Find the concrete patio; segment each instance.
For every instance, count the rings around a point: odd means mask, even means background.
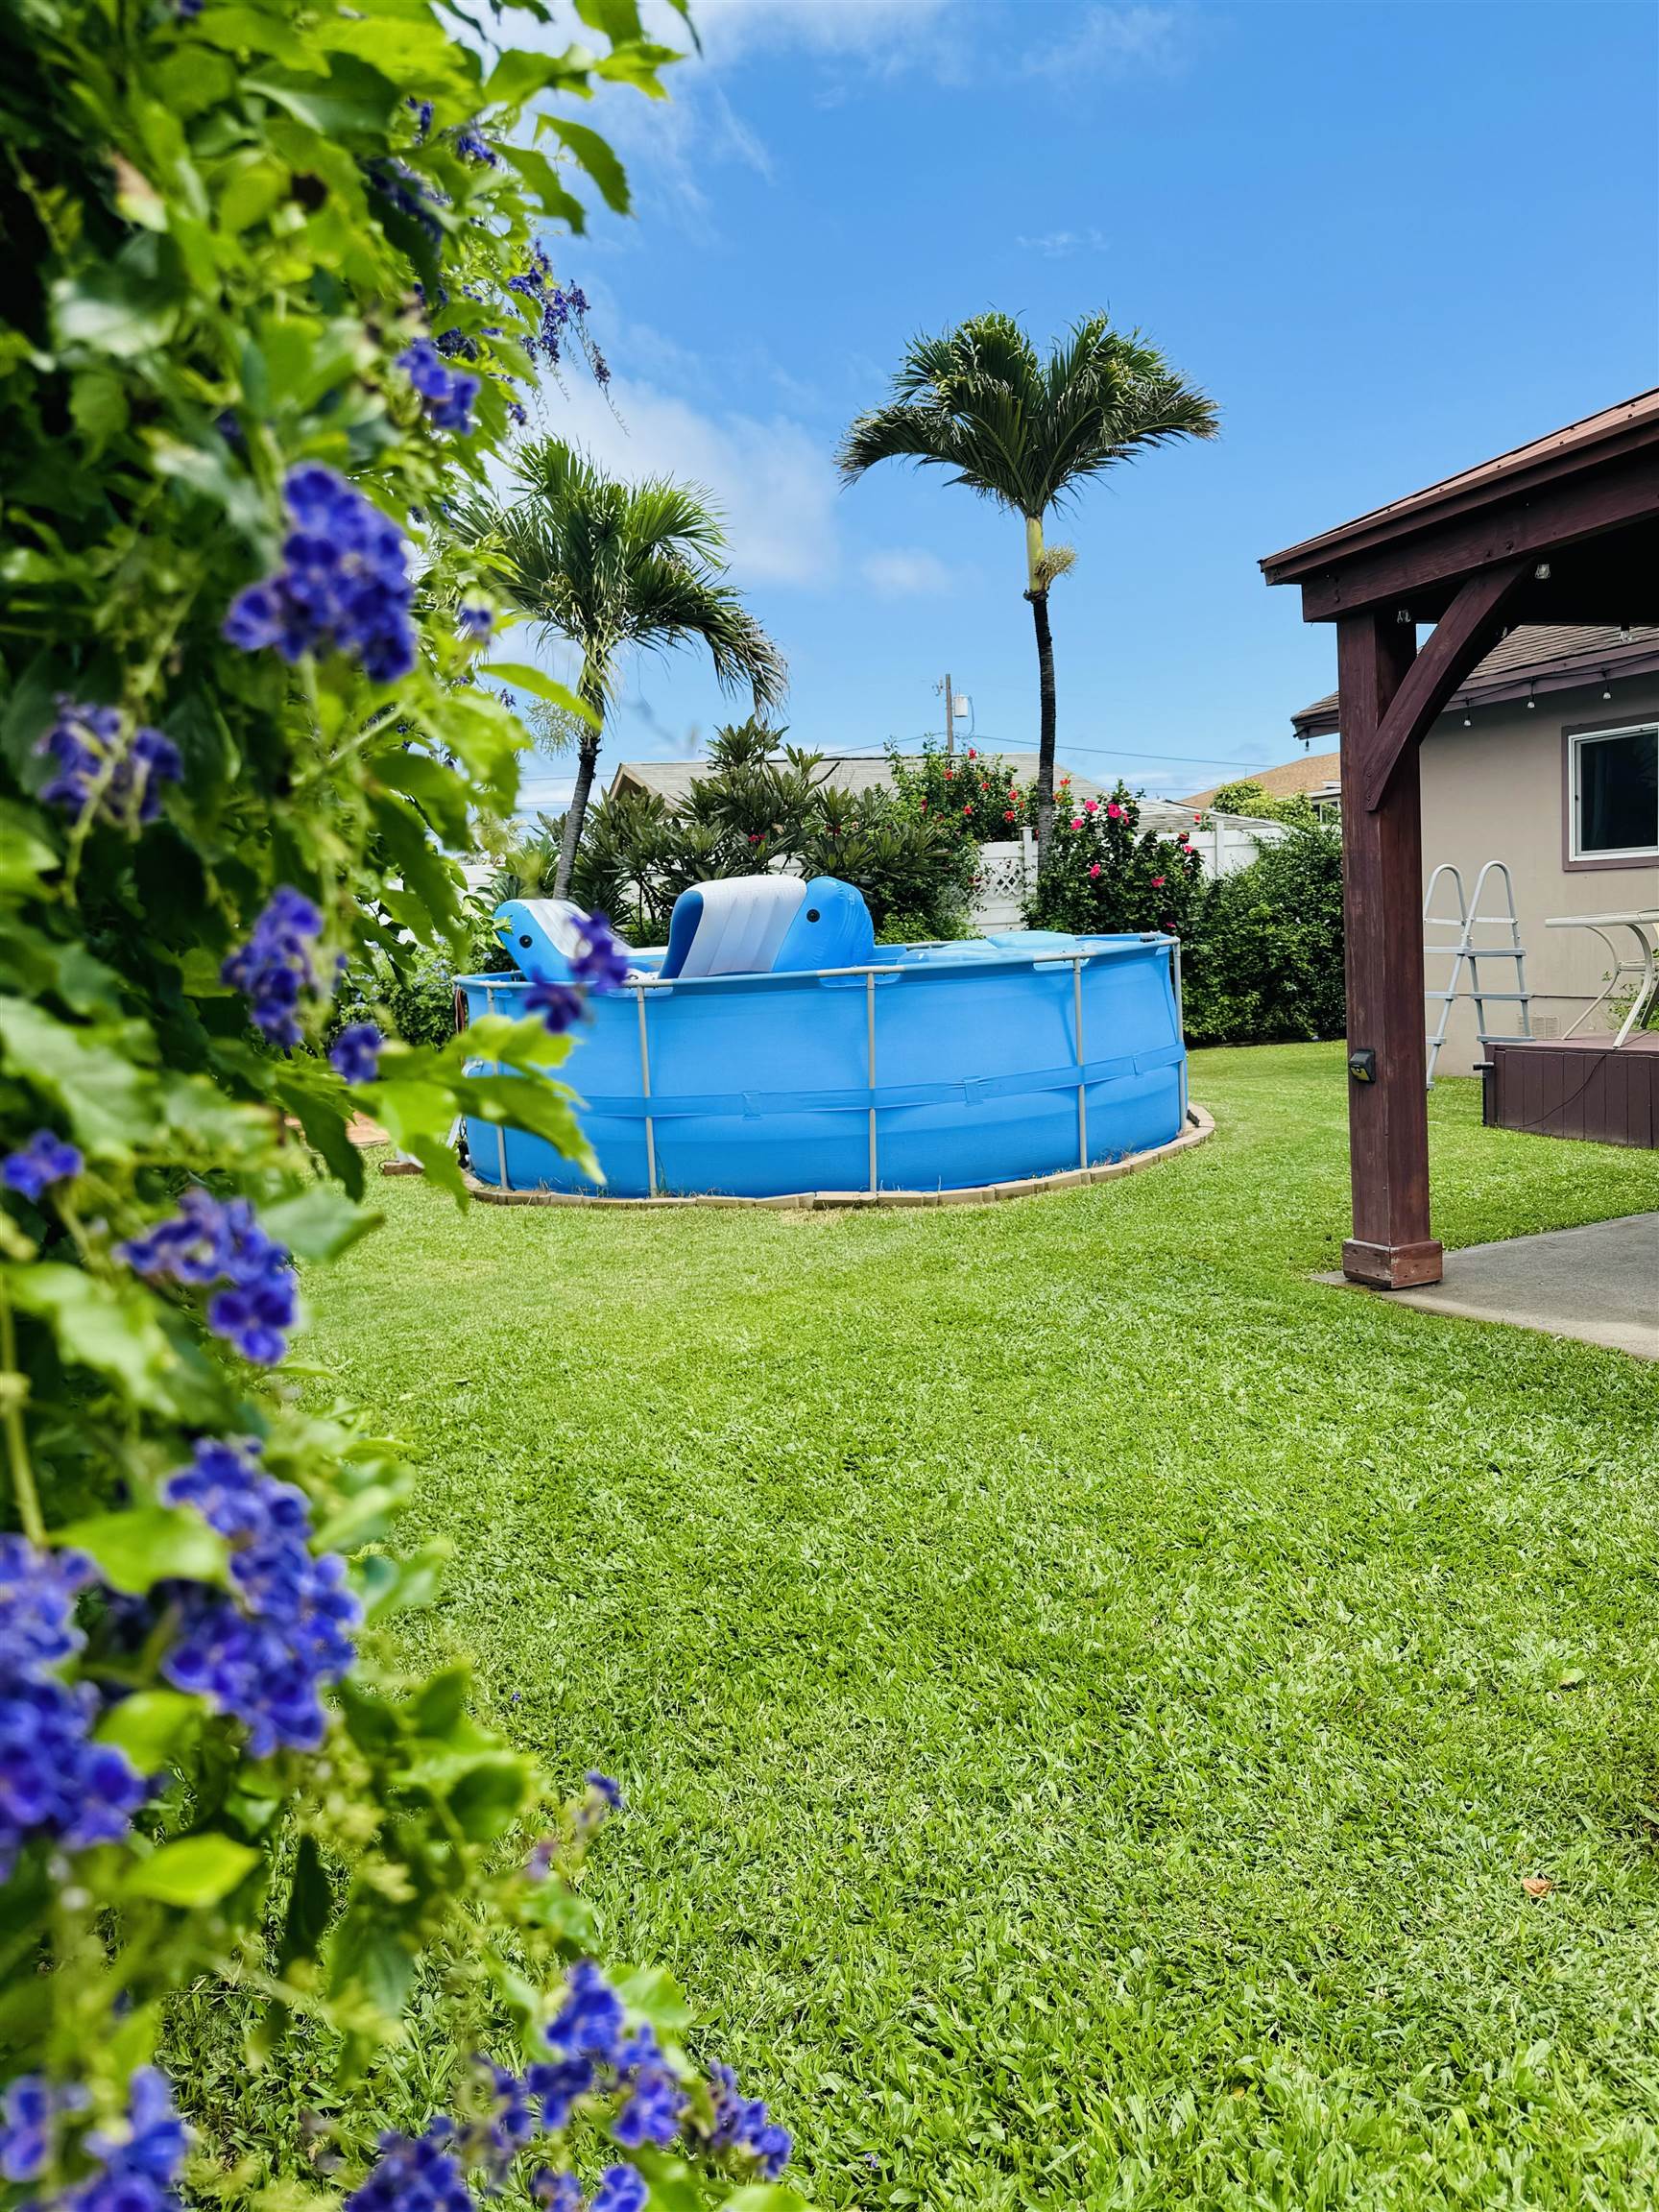
[[[1393,1303],[1464,1319],[1503,1323],[1599,1345],[1659,1362],[1659,1213],[1645,1214],[1446,1252],[1440,1284],[1382,1293]],[[1318,1280],[1358,1288],[1341,1274],[1326,1274]]]

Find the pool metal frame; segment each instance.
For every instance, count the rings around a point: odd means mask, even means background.
[[[735,978],[723,975],[689,977],[634,976],[620,988],[637,997],[641,1094],[647,1108],[643,1119],[647,1163],[648,1202],[659,1199],[654,1118],[648,1109],[652,1094],[646,999],[650,991],[677,992],[711,984],[728,984]],[[1071,966],[1073,996],[1073,1059],[1077,1070],[1078,1171],[1088,1172],[1087,1104],[1083,1037],[1082,969],[1089,961],[1111,956],[1101,946],[1087,950],[1027,954],[1022,957],[1031,969]],[[873,1095],[876,1089],[876,988],[878,975],[914,975],[921,972],[910,964],[887,963],[788,972],[804,981],[864,976],[867,1015],[867,1087]],[[868,1193],[878,1196],[878,1110],[873,1102],[868,1111]],[[1168,945],[1177,1035],[1184,1036],[1180,939],[1170,936]],[[498,1190],[509,1191],[505,1123],[495,1123]],[[1184,1060],[1181,1067],[1182,1127],[1188,1120],[1187,1071]],[[486,1011],[495,1013],[495,985],[485,980]],[[1133,940],[1143,944],[1161,941],[1163,932],[1139,932]],[[1022,964],[1018,956],[1006,964]]]

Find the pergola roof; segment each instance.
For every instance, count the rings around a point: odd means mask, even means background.
[[[1547,553],[1519,612],[1531,622],[1653,620],[1659,608],[1659,388],[1655,388],[1267,557],[1260,564],[1269,584],[1300,583],[1306,620],[1328,620],[1364,607],[1399,600],[1417,622],[1436,620],[1468,575],[1511,558]]]

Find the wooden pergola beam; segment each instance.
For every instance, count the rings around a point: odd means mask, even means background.
[[[1531,577],[1532,563],[1520,558],[1479,574],[1466,582],[1410,665],[1375,733],[1360,799],[1366,811],[1376,811],[1407,750],[1414,748],[1462,681],[1495,642],[1508,610]]]
[[[1569,481],[1538,490],[1522,501],[1500,502],[1484,512],[1415,531],[1403,542],[1380,544],[1334,566],[1300,578],[1305,621],[1332,620],[1363,607],[1409,601],[1413,594],[1444,589],[1474,573],[1514,558],[1545,558],[1651,516],[1659,506],[1659,453],[1644,453],[1622,469],[1578,482]],[[1623,610],[1604,613],[1601,619],[1625,619]],[[1646,584],[1633,578],[1632,587],[1646,596]]]

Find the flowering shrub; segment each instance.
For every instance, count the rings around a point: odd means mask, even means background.
[[[1035,827],[1035,782],[1024,786],[1000,757],[981,754],[975,747],[950,754],[928,746],[920,757],[906,757],[888,747],[889,767],[896,798],[904,808],[940,823],[956,836],[975,845],[1017,840],[1022,829]]]
[[[1141,830],[1139,805],[1121,782],[1105,799],[1072,803],[1069,778],[1058,785],[1048,863],[1027,909],[1030,926],[1082,931],[1168,930],[1186,937],[1203,892],[1201,861],[1189,841]]]
[[[688,2018],[665,1976],[598,1969],[576,1874],[616,1791],[597,1779],[563,1810],[544,1771],[470,1719],[464,1672],[410,1681],[392,1665],[385,1623],[428,1594],[440,1562],[387,1549],[406,1476],[395,1454],[294,1372],[302,1277],[373,1226],[349,1123],[361,1108],[459,1196],[465,1189],[445,1137],[457,1113],[512,1119],[576,1154],[583,1142],[554,1070],[568,1046],[535,1016],[412,1041],[374,992],[465,958],[473,923],[452,851],[478,816],[510,812],[523,733],[502,690],[582,711],[533,668],[480,668],[495,602],[489,573],[431,532],[448,485],[481,475],[552,342],[582,323],[578,295],[555,286],[539,225],[580,225],[576,169],[618,206],[627,190],[609,146],[546,105],[608,78],[653,87],[667,52],[645,38],[631,0],[578,0],[596,50],[484,50],[427,0],[193,0],[111,11],[89,0],[15,0],[4,17],[0,437],[7,461],[0,685],[0,2201],[48,2212],[164,2212],[186,2201],[293,2207],[514,2203],[790,2206],[781,2132],[682,2051]],[[194,2005],[260,2077],[255,2135],[231,2142],[190,2057]],[[614,982],[615,948],[594,924],[581,989]]]

